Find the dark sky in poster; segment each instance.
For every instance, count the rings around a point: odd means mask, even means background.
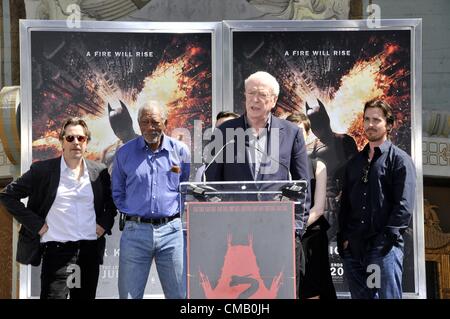
[[[392,133],[392,141],[410,153],[411,99],[410,31],[310,31],[300,32],[296,31],[282,32],[233,32],[233,80],[234,108],[240,112],[244,111],[244,80],[252,73],[259,70],[267,71],[275,76],[280,83],[281,88],[276,115],[283,117],[297,110],[305,110],[306,101],[311,106],[317,105],[317,98],[323,102],[330,116],[333,132],[347,133],[354,137],[359,148],[362,148],[366,141],[362,136],[362,123],[359,116],[365,102],[376,97],[382,97],[393,106],[397,124]]]
[[[57,135],[61,123],[67,116],[80,116],[85,119],[92,132],[93,137],[88,150],[88,158],[99,159],[103,148],[117,140],[109,124],[107,108],[108,103],[114,109],[120,106],[122,101],[127,107],[133,120],[134,131],[140,133],[136,120],[139,103],[147,99],[158,99],[169,107],[169,121],[167,133],[171,134],[175,128],[183,128],[192,129],[194,119],[204,121],[206,127],[211,124],[212,82],[211,33],[187,33],[183,34],[163,33],[71,32],[37,31],[31,34],[32,70],[33,161],[55,156],[59,151]]]

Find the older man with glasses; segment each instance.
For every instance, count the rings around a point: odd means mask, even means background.
[[[304,259],[300,240],[306,229],[306,224],[309,216],[310,200],[310,188],[309,163],[302,130],[296,125],[290,122],[272,115],[277,102],[281,87],[275,77],[264,71],[257,71],[249,76],[245,81],[245,114],[238,118],[230,120],[220,125],[215,133],[215,138],[222,138],[223,156],[221,162],[216,152],[216,160],[211,162],[205,171],[207,181],[268,181],[287,180],[291,178],[295,180],[305,180],[309,183],[305,202],[295,208],[295,217],[297,280],[297,295],[300,288],[300,272],[304,272]],[[260,184],[258,191],[263,191],[272,187],[270,182],[264,185]],[[242,131],[245,136],[238,136]],[[245,143],[239,142],[245,139]],[[238,160],[241,155],[242,161]],[[231,135],[233,139],[229,139]]]
[[[22,226],[20,230],[17,251],[17,259],[19,263],[37,266],[42,262],[41,277],[41,299],[66,299],[69,295],[71,299],[95,299],[99,273],[99,266],[102,262],[105,249],[105,234],[111,234],[116,209],[111,196],[110,177],[104,165],[85,159],[84,155],[91,137],[90,132],[85,122],[78,118],[70,118],[64,122],[59,137],[62,148],[62,156],[56,158],[33,163],[29,171],[7,186],[0,194],[0,201]],[[29,197],[26,208],[20,199]]]

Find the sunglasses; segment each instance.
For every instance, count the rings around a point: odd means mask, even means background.
[[[65,135],[65,140],[70,143],[72,143],[76,138],[78,142],[82,143],[86,141],[87,139],[87,137],[82,135],[67,135],[66,137]]]

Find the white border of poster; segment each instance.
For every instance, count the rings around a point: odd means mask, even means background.
[[[233,48],[233,36],[241,32],[258,32],[264,34],[274,32],[294,32],[329,31],[343,32],[352,31],[368,31],[379,30],[386,31],[409,30],[411,35],[410,42],[410,73],[411,133],[411,156],[416,166],[417,178],[416,204],[412,222],[413,227],[414,275],[414,291],[404,291],[404,298],[426,298],[425,264],[423,210],[422,149],[422,120],[421,116],[422,110],[422,19],[397,19],[395,20],[380,20],[380,25],[374,28],[369,27],[366,20],[314,21],[224,21],[223,32],[224,46],[223,50],[224,64],[224,79],[223,104],[225,109],[232,110],[235,105],[234,94],[235,90],[233,77],[234,71],[234,52],[243,48]],[[344,298],[349,297],[349,291],[338,291],[338,296]]]
[[[212,99],[211,112],[213,116],[222,109],[222,78],[218,76],[222,71],[222,22],[114,22],[92,21],[81,21],[79,27],[70,28],[66,21],[20,20],[20,49],[21,71],[21,99],[22,103],[21,120],[21,174],[28,170],[32,162],[32,65],[31,32],[84,32],[117,33],[142,33],[169,34],[206,33],[211,35],[211,47]],[[31,286],[32,278],[31,266],[20,265],[20,277],[19,298],[39,298],[32,294]],[[162,298],[162,295],[145,294],[145,298]],[[98,284],[101,285],[101,279]]]

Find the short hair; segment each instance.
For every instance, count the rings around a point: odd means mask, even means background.
[[[386,119],[387,124],[393,126],[395,121],[394,114],[393,116],[392,108],[388,103],[383,101],[379,99],[373,99],[371,100],[366,102],[364,106],[364,115],[368,108],[378,108],[382,110],[384,115]]]
[[[280,90],[280,86],[276,78],[269,73],[264,71],[258,71],[252,74],[245,80],[244,85],[246,87],[249,81],[255,78],[264,80],[270,85],[272,89],[272,93],[277,96],[279,95]]]
[[[85,136],[87,136],[87,141],[91,141],[91,133],[85,121],[82,119],[78,117],[72,117],[65,120],[61,128],[59,135],[59,139],[61,142],[64,138],[65,134],[65,129],[69,126],[74,126],[78,125],[82,126]]]
[[[297,112],[289,115],[286,119],[287,120],[294,123],[303,123],[304,128],[306,132],[309,132],[311,128],[311,124],[309,118],[302,112]]]
[[[234,112],[228,111],[222,111],[218,113],[216,117],[216,121],[222,118],[229,118],[227,117],[239,118],[240,116],[240,115]]]
[[[161,116],[165,122],[168,118],[168,110],[166,106],[160,103],[156,100],[148,100],[148,101],[142,104],[141,105],[138,110],[138,120],[139,122],[143,111],[146,109],[147,109],[157,106],[160,111]]]

